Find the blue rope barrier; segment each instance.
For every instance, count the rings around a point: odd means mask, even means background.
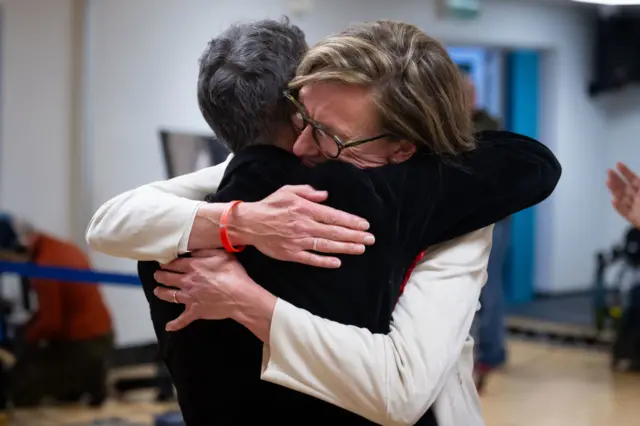
[[[32,263],[6,262],[0,260],[0,273],[14,273],[23,276],[33,278],[52,279],[71,282],[103,283],[127,285],[132,286],[140,286],[141,284],[137,275],[99,272],[88,270],[80,270],[68,268],[43,266],[38,266]]]

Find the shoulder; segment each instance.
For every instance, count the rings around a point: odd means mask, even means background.
[[[485,110],[480,110],[475,113],[473,117],[474,125],[478,131],[487,130],[497,130],[501,127],[501,123],[497,119],[492,116]]]
[[[285,185],[292,184],[306,183],[301,173],[304,168],[297,157],[292,154],[274,146],[261,145],[248,147],[236,154],[230,162],[216,193],[207,195],[205,200],[209,202],[223,202],[235,199],[246,201],[256,201],[269,195]]]
[[[372,176],[377,181],[383,181],[394,190],[398,194],[418,192],[425,193],[425,185],[433,189],[433,184],[437,181],[442,169],[447,163],[442,157],[423,152],[416,152],[410,159],[398,164],[390,164],[385,166],[367,170],[368,174]]]
[[[267,179],[271,179],[281,176],[288,176],[302,169],[299,159],[293,154],[275,146],[267,145],[257,145],[245,148],[234,156],[227,167],[221,185],[223,185],[232,178],[252,178],[261,177]]]
[[[225,170],[225,178],[240,171],[247,172],[245,171],[257,172],[261,170],[278,170],[294,168],[300,165],[300,161],[295,155],[280,148],[270,145],[257,145],[245,148],[240,152],[233,156]]]
[[[343,186],[361,185],[371,180],[367,171],[371,169],[360,169],[352,164],[336,160],[331,160],[313,167],[309,171],[310,175],[316,180],[332,183],[336,183]]]
[[[330,199],[340,197],[350,200],[354,204],[368,200],[368,204],[379,199],[381,187],[374,175],[370,173],[372,169],[361,169],[349,163],[338,161],[328,161],[309,170],[311,185],[319,189],[328,191]]]
[[[450,268],[458,267],[461,270],[470,270],[485,271],[492,245],[493,224],[451,240],[437,244],[427,249],[424,256],[415,268],[414,273],[431,272],[441,270],[454,271]]]

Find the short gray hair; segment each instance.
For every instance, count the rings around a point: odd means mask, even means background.
[[[290,120],[291,114],[290,107],[283,96],[283,92],[292,78],[299,63],[307,49],[304,33],[296,26],[290,24],[286,17],[280,21],[266,20],[234,25],[212,40],[200,60],[200,69],[198,83],[198,101],[203,116],[218,138],[225,142],[232,153],[248,145],[273,143],[273,138],[278,126]]]

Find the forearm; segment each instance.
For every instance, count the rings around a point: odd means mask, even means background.
[[[507,132],[487,132],[482,134],[489,140],[496,139],[492,149],[483,151],[485,156],[483,163],[491,172],[492,179],[491,186],[497,190],[495,194],[489,194],[489,198],[493,197],[492,202],[504,204],[503,211],[506,216],[510,214],[537,204],[548,198],[556,187],[562,174],[562,168],[559,162],[551,150],[539,141],[520,135]],[[495,171],[495,167],[500,167],[500,172]]]
[[[181,255],[183,252],[199,250],[219,248],[223,247],[220,236],[220,224],[222,213],[230,207],[230,203],[205,203],[198,206],[194,219],[191,221],[192,225],[188,230],[188,241],[186,245],[183,249],[179,249]],[[247,231],[250,227],[249,211],[256,205],[252,203],[240,203],[228,211],[227,234],[232,245],[237,246],[250,244],[251,237]]]
[[[198,208],[202,202],[180,198],[170,194],[160,193],[148,188],[140,188],[120,195],[101,206],[92,219],[87,230],[86,239],[91,248],[109,255],[137,260],[156,260],[164,262],[176,258],[179,254],[179,245],[184,233],[188,234],[187,229],[194,220]]]
[[[243,325],[265,344],[269,344],[271,326],[275,308],[278,299],[266,290],[253,282],[253,285],[248,286],[244,286],[240,289],[240,293],[237,297],[238,303],[237,309],[232,319]]]
[[[541,202],[551,195],[561,177],[561,166],[551,151],[538,141],[511,132],[482,132],[478,149],[465,157],[460,168],[445,167],[445,187],[440,205],[456,207],[442,209],[437,223],[447,225],[439,228],[443,231],[434,242],[444,242],[495,223],[515,213]]]
[[[86,240],[92,248],[110,255],[138,260],[157,260],[165,262],[174,259],[180,254],[187,251],[189,237],[203,199],[209,192],[215,192],[229,160],[227,162],[166,181],[152,183],[124,193],[113,198],[100,207],[91,220],[86,233]],[[212,237],[213,232],[199,235],[203,238]]]
[[[275,304],[271,321],[271,333],[267,341],[265,333],[258,337],[270,343],[264,347],[263,379],[310,395],[346,409],[377,423],[388,425],[414,424],[434,402],[459,359],[475,313],[481,287],[485,280],[492,231],[491,226],[444,246],[439,250],[431,250],[430,258],[413,275],[394,312],[389,335],[373,334],[365,329],[341,324],[318,317],[280,300]],[[267,327],[268,321],[262,320],[262,327]]]

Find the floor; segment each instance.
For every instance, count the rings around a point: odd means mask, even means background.
[[[626,374],[614,374],[610,371],[608,353],[591,349],[561,347],[545,344],[526,342],[510,342],[510,363],[504,371],[491,378],[487,391],[482,399],[487,426],[598,426],[605,425],[627,426],[638,425],[640,414],[640,375]]]
[[[594,327],[593,296],[589,294],[577,294],[557,297],[538,298],[529,303],[518,304],[510,306],[507,309],[510,316],[546,321],[562,324],[589,327]]]
[[[640,415],[640,375],[612,374],[609,368],[609,358],[606,352],[591,349],[558,347],[549,344],[511,340],[510,345],[510,361],[505,370],[491,377],[487,390],[482,399],[487,426],[637,426]],[[159,405],[143,401],[149,396],[142,393],[130,398],[128,402],[111,402],[98,411],[70,407],[64,408],[44,408],[37,411],[12,413],[9,424],[19,426],[83,426],[94,425],[143,426],[152,425],[154,415],[172,409],[174,405]],[[104,422],[93,422],[100,419]],[[119,423],[116,418],[123,419]]]

